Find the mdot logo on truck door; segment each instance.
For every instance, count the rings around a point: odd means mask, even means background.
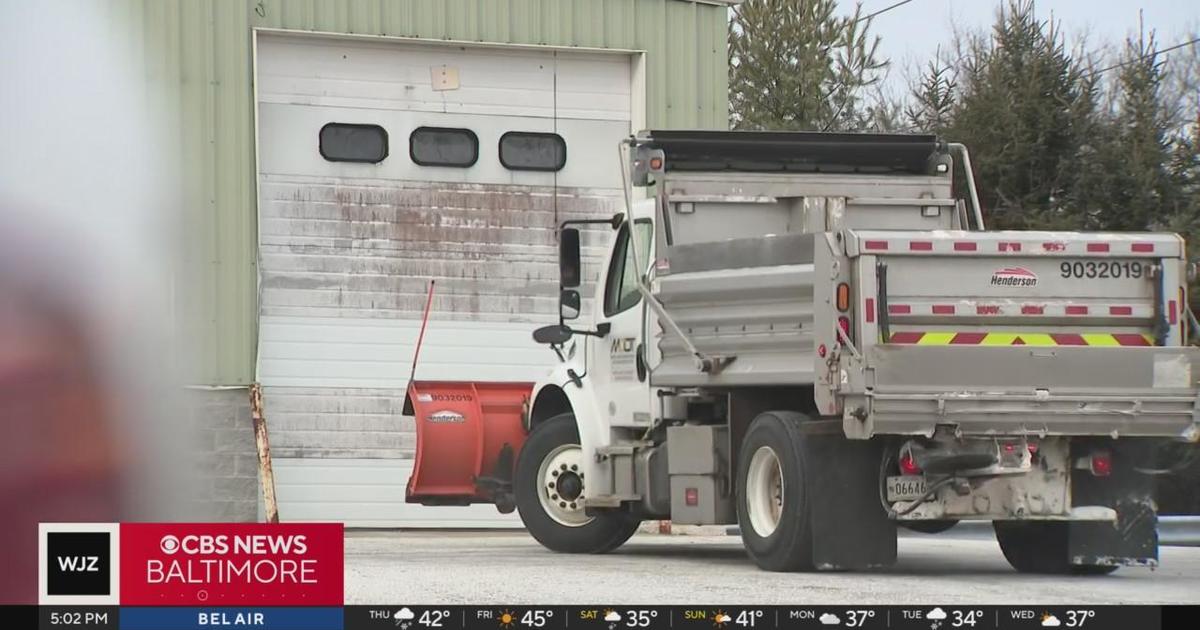
[[[1022,267],[1004,267],[993,272],[990,283],[992,286],[1013,287],[1032,287],[1037,285],[1038,281],[1037,275],[1029,269]]]

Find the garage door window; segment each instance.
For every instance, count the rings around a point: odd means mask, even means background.
[[[503,135],[499,142],[499,155],[501,163],[505,168],[512,170],[557,171],[563,168],[566,158],[566,145],[562,137],[554,133],[508,132]]]
[[[468,129],[427,127],[419,127],[411,133],[409,146],[411,159],[418,165],[429,166],[469,167],[478,160],[478,139],[475,133]]]
[[[332,122],[322,127],[319,133],[319,149],[323,158],[329,161],[376,163],[383,161],[388,156],[388,136],[386,130],[377,125],[364,124],[336,123]]]

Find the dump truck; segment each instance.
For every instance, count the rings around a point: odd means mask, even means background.
[[[758,567],[771,571],[871,569],[895,563],[898,527],[935,534],[963,520],[991,520],[1002,553],[1018,572],[1103,575],[1123,566],[1157,564],[1155,479],[1200,438],[1197,415],[1200,350],[1188,346],[1187,281],[1193,272],[1178,234],[985,230],[967,148],[922,135],[685,131],[645,131],[621,143],[627,167],[624,211],[611,218],[564,222],[560,230],[560,319],[532,332],[549,349],[547,375],[535,383],[411,383],[406,404],[418,427],[418,461],[408,487],[408,501],[430,504],[494,503],[503,511],[517,510],[529,533],[551,551],[598,554],[620,547],[646,519],[698,525],[738,525],[745,550]],[[581,264],[581,244],[611,243],[600,269]]]

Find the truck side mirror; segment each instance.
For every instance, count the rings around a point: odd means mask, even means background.
[[[560,317],[564,320],[572,320],[579,317],[581,310],[581,298],[579,292],[573,289],[563,289],[560,295]]]
[[[581,268],[580,235],[578,228],[563,228],[560,233],[560,249],[559,253],[560,273],[560,283],[563,288],[574,288],[581,285]]]
[[[571,338],[573,331],[568,326],[558,324],[537,328],[533,333],[533,338],[536,343],[554,345],[561,345]]]

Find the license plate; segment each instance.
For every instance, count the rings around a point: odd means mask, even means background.
[[[919,499],[927,490],[925,476],[913,476],[889,476],[887,479],[887,497],[890,502],[903,501],[913,501]]]

